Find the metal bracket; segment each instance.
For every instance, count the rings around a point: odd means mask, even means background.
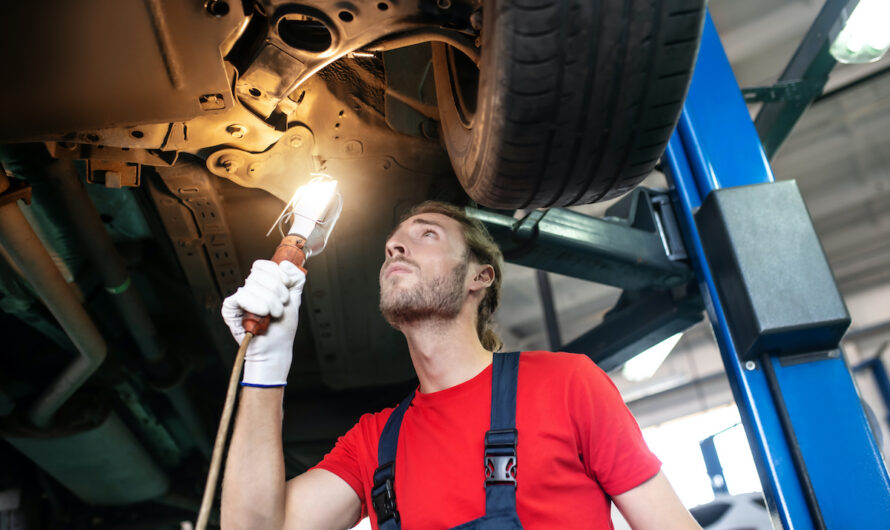
[[[742,89],[742,93],[745,99],[746,103],[772,103],[782,101],[803,101],[808,102],[817,97],[822,93],[824,83],[811,80],[799,80],[793,81],[779,82],[771,86],[750,87]]]
[[[561,351],[586,354],[602,369],[607,372],[619,367],[631,358],[677,333],[682,332],[703,319],[704,304],[695,284],[691,282],[684,288],[676,288],[670,291],[625,291],[613,309],[608,312],[600,324],[571,342],[561,347]]]
[[[92,160],[87,160],[87,169],[86,178],[89,183],[104,184],[106,188],[138,187],[141,182],[141,165],[137,163],[118,161]]]
[[[210,295],[207,285],[200,279],[207,274],[200,270],[209,266],[217,283],[211,291],[215,300],[232,292],[240,285],[242,278],[235,251],[219,199],[204,169],[196,165],[182,164],[174,168],[159,169],[158,173],[170,192],[176,199],[152,196],[190,282],[198,294]],[[183,216],[181,210],[183,206],[191,215]],[[204,300],[208,304],[214,300]]]
[[[666,289],[688,283],[693,277],[692,270],[684,261],[686,253],[669,198],[666,194],[642,188],[638,188],[607,210],[605,218],[597,218],[560,208],[533,211],[521,220],[496,212],[474,208],[465,209],[469,215],[483,222],[502,250],[506,261],[564,275],[633,290],[649,288]]]
[[[230,148],[217,151],[207,157],[206,166],[213,173],[243,186],[264,189],[285,202],[290,200],[296,188],[295,184],[304,178],[308,180],[310,174],[317,171],[315,138],[311,130],[303,125],[296,125],[289,128],[278,142],[266,151],[259,153],[250,153],[240,149]]]

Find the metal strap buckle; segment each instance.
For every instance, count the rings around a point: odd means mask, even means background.
[[[485,456],[485,484],[508,484],[517,485],[516,475],[517,469],[516,456]]]
[[[377,516],[378,525],[392,518],[399,522],[399,515],[396,504],[393,479],[385,479],[384,484],[376,484],[372,493],[372,502],[373,508]]]
[[[486,432],[484,461],[485,469],[485,486],[492,484],[511,484],[515,487],[517,483],[517,460],[516,447],[518,434],[516,429],[505,429],[501,430],[490,430]]]

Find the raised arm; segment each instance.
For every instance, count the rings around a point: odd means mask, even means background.
[[[300,299],[305,277],[297,267],[287,261],[279,265],[269,261],[256,261],[244,286],[224,301],[223,318],[239,343],[245,334],[240,322],[245,310],[261,316],[269,314],[273,319],[267,333],[253,339],[246,353],[241,397],[231,444],[228,454],[223,483],[222,508],[222,527],[226,529],[280,529],[347,528],[357,521],[361,508],[359,498],[347,483],[332,473],[321,470],[313,470],[293,479],[286,485],[282,441],[282,405],[284,390],[292,356],[294,335],[297,328]]]

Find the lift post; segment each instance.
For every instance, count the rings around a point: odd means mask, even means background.
[[[838,528],[879,528],[890,522],[890,479],[866,419],[848,367],[839,349],[817,348],[791,356],[776,352],[796,346],[789,336],[822,345],[843,333],[843,319],[816,320],[803,335],[785,335],[775,343],[738,344],[738,323],[727,317],[738,303],[725,289],[725,278],[715,273],[713,239],[696,216],[707,198],[720,190],[751,185],[776,186],[769,164],[710,16],[708,15],[693,79],[679,124],[667,147],[666,165],[673,188],[678,222],[689,254],[758,470],[771,514],[785,529]],[[776,216],[767,205],[750,202],[751,215]],[[829,292],[837,287],[832,284],[812,286]],[[745,284],[744,289],[763,288]],[[749,250],[732,248],[735,253]]]
[[[521,219],[488,210],[467,207],[468,214],[485,223],[509,262],[619,287],[625,294],[600,325],[561,349],[590,355],[603,369],[613,369],[638,353],[699,321],[703,307],[710,319],[774,522],[787,530],[885,528],[890,520],[890,480],[838,342],[851,322],[795,182],[775,182],[768,160],[710,16],[706,18],[697,63],[680,121],[668,145],[663,163],[672,188],[668,194],[639,189],[612,207],[602,220],[560,208],[531,212]]]

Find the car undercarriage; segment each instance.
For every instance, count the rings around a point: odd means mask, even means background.
[[[677,121],[694,62],[704,11],[703,0],[557,2],[431,1],[172,1],[120,2],[93,0],[79,3],[23,2],[8,5],[0,33],[4,83],[0,84],[0,161],[9,185],[0,185],[0,322],[5,338],[0,355],[0,487],[18,488],[24,498],[17,516],[25,528],[173,527],[196,512],[227,378],[237,347],[220,317],[221,301],[241,284],[255,259],[271,256],[279,237],[274,222],[296,188],[320,172],[338,179],[345,207],[326,251],[311,260],[285,402],[284,437],[287,474],[293,476],[313,466],[361,414],[392,405],[417,384],[404,340],[377,312],[378,276],[386,236],[402,214],[419,201],[434,199],[507,211],[596,202],[628,192],[654,168]]]

